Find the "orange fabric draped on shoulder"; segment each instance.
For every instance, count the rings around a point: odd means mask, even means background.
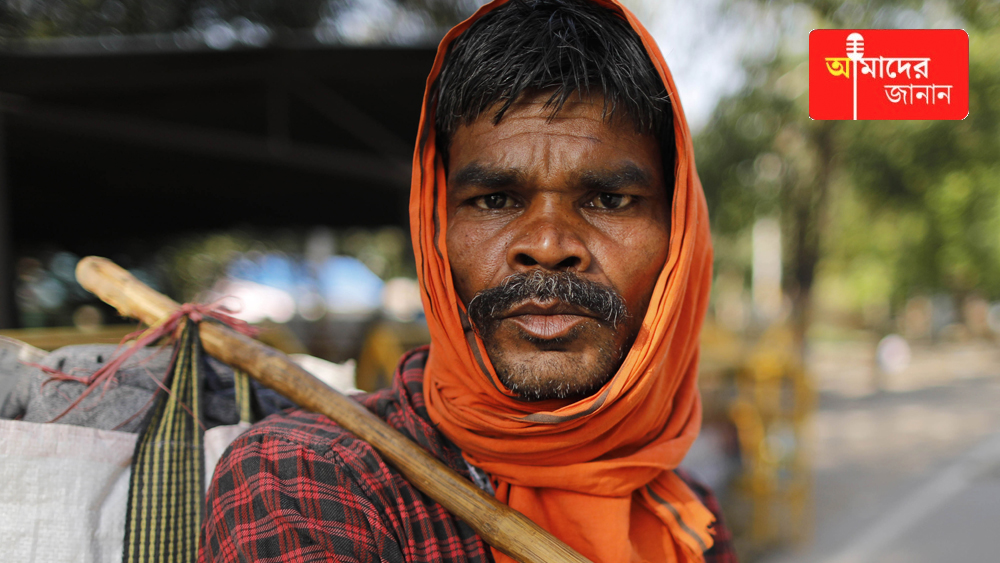
[[[595,395],[576,401],[527,402],[515,399],[497,378],[479,338],[463,328],[460,302],[454,287],[445,240],[446,221],[445,172],[440,155],[436,154],[432,89],[450,44],[477,19],[508,0],[496,0],[450,31],[441,42],[427,85],[414,160],[410,205],[411,228],[423,300],[432,342],[423,385],[429,414],[441,431],[461,448],[469,462],[487,471],[499,484],[496,497],[521,512],[595,562],[656,561],[703,561],[703,552],[713,544],[710,527],[714,518],[674,472],[697,436],[701,422],[701,404],[696,385],[700,330],[709,299],[712,256],[706,201],[695,168],[691,137],[672,77],[655,42],[634,16],[614,0],[594,0],[621,15],[635,29],[667,88],[673,111],[677,156],[669,254],[656,285],[638,337],[616,375]],[[494,549],[497,562],[511,560]]]

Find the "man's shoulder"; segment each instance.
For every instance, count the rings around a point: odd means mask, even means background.
[[[269,416],[236,439],[221,460],[209,488],[201,559],[205,561],[228,560],[226,554],[245,548],[274,555],[277,560],[313,560],[331,556],[338,561],[382,560],[387,561],[433,560],[438,561],[491,561],[488,550],[472,529],[449,514],[445,509],[416,489],[371,446],[325,416],[295,408]],[[401,372],[415,353],[406,354],[392,388],[354,398],[399,431],[418,442],[455,471],[467,474],[456,448],[446,441],[414,407],[422,404],[422,396],[414,396]]]
[[[288,455],[292,447],[322,458],[348,460],[362,457],[365,465],[373,469],[383,465],[380,456],[372,446],[324,415],[297,408],[293,408],[266,417],[236,439],[231,446],[232,453],[251,447],[255,455]],[[372,393],[362,393],[352,397],[379,418],[454,468],[462,469],[461,463],[455,467],[459,452],[431,424],[424,408],[422,388],[422,372],[427,353],[426,346],[407,352],[401,360],[392,386]],[[266,449],[253,446],[268,443]]]
[[[436,434],[437,432],[430,423],[424,406],[422,389],[423,369],[426,362],[427,346],[408,351],[401,359],[392,386],[372,393],[360,393],[351,397],[388,424],[418,442],[422,434]],[[295,444],[322,454],[339,444],[350,444],[358,440],[354,435],[324,415],[295,408],[273,414],[260,421],[239,438],[243,441],[258,441],[264,439],[273,439]]]
[[[303,483],[307,481],[334,487],[338,498],[356,504],[362,496],[380,512],[388,510],[401,493],[399,489],[402,481],[395,471],[388,466],[374,448],[325,416],[296,408],[270,415],[234,440],[220,462],[215,474],[221,492],[236,485],[226,477],[238,474],[251,479],[272,478],[282,481]]]
[[[254,425],[235,440],[230,449],[238,449],[248,444],[270,442],[280,442],[310,451],[322,457],[329,457],[333,450],[351,446],[359,440],[351,433],[325,416],[298,408],[293,408],[271,415]]]

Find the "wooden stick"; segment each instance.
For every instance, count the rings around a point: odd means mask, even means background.
[[[205,322],[200,324],[201,341],[206,352],[227,364],[245,371],[264,385],[287,397],[303,408],[325,415],[378,450],[385,460],[395,466],[413,485],[470,525],[488,544],[522,563],[585,563],[589,561],[520,513],[499,502],[448,468],[425,450],[407,438],[352,399],[348,398],[306,372],[282,353],[217,323]],[[176,302],[146,286],[125,270],[103,257],[86,257],[79,262],[75,273],[79,283],[122,314],[151,325],[173,313],[179,306]]]

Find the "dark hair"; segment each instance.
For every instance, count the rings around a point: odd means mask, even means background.
[[[460,125],[467,125],[479,118],[482,113],[496,104],[501,104],[493,116],[494,124],[499,123],[508,109],[522,96],[542,92],[552,92],[546,103],[554,117],[573,93],[603,95],[605,119],[622,116],[631,121],[638,132],[654,134],[660,145],[664,172],[672,185],[675,147],[671,108],[665,87],[637,34],[617,13],[585,0],[512,0],[480,18],[451,45],[436,85],[436,134],[439,151],[445,159],[451,136]]]

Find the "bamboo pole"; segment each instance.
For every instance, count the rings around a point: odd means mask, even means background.
[[[199,325],[202,344],[206,352],[227,364],[245,371],[264,385],[284,395],[303,408],[325,415],[372,446],[416,487],[468,524],[490,545],[522,563],[585,563],[589,561],[520,513],[499,502],[448,468],[425,450],[398,432],[358,403],[333,389],[306,372],[282,353],[217,323],[204,322]],[[121,315],[138,319],[150,326],[170,315],[180,307],[176,302],[146,286],[125,270],[107,259],[93,256],[82,259],[77,265],[76,276],[81,285],[118,310]]]

